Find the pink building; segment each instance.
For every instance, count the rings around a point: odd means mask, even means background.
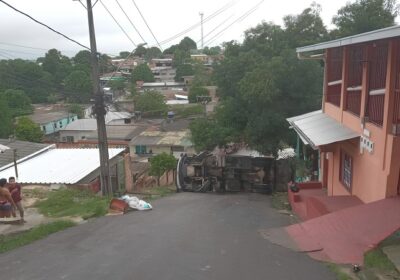
[[[328,194],[333,196],[344,195],[354,195],[366,203],[389,197],[398,196],[400,192],[400,25],[318,44],[298,48],[297,52],[300,59],[323,59],[325,63],[324,88],[322,110],[287,119],[291,126],[304,142],[320,152],[320,179]]]

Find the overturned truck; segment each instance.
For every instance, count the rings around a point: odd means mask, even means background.
[[[223,155],[213,154],[209,152],[203,152],[194,156],[182,155],[179,160],[177,166],[177,174],[176,183],[178,191],[205,192],[256,192],[270,194],[274,190],[276,169],[274,157],[256,156],[237,153],[229,155]]]

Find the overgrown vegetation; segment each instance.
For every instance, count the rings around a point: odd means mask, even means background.
[[[168,109],[169,110],[174,112],[176,117],[180,117],[184,118],[192,116],[201,115],[205,114],[204,113],[204,106],[200,104],[187,104],[183,105],[170,105]]]
[[[107,213],[109,201],[108,198],[98,196],[89,191],[66,188],[48,193],[47,199],[39,202],[35,205],[38,207],[40,213],[47,216],[57,218],[71,216],[79,216],[85,219],[93,217],[103,216]]]
[[[352,280],[353,278],[351,277],[345,272],[343,270],[340,266],[332,263],[328,263],[327,265],[330,270],[334,273],[336,274],[336,279],[339,280]]]
[[[0,236],[0,254],[14,249],[31,243],[35,241],[43,238],[51,234],[65,229],[74,226],[75,224],[74,222],[66,220],[61,220],[53,222],[46,224],[40,225],[28,231],[16,234],[4,236]]]
[[[394,19],[397,14],[397,7],[394,0],[360,0],[345,5],[334,19],[337,28],[331,31],[327,30],[320,16],[321,7],[315,3],[298,15],[289,15],[284,17],[282,26],[269,22],[264,22],[244,32],[244,43],[233,41],[224,43],[224,60],[215,66],[213,79],[218,87],[218,94],[220,98],[220,105],[213,121],[208,123],[214,127],[207,130],[207,140],[202,136],[203,130],[196,129],[206,121],[204,121],[192,126],[192,133],[195,147],[214,147],[222,142],[227,143],[231,141],[248,143],[253,148],[265,154],[273,154],[284,145],[294,146],[295,134],[288,129],[286,118],[319,109],[322,95],[323,62],[314,60],[299,60],[296,56],[296,48],[302,46],[309,45],[335,38],[339,36],[348,35],[394,25]]]

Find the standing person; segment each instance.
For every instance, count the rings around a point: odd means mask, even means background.
[[[19,212],[21,218],[21,222],[25,222],[24,217],[24,210],[22,206],[21,187],[21,185],[16,182],[15,177],[9,177],[9,180],[8,189],[11,194],[11,196]]]
[[[15,212],[16,206],[13,200],[9,191],[6,187],[7,181],[5,178],[1,178],[3,179],[0,179],[0,217],[10,217],[10,212],[15,218]]]

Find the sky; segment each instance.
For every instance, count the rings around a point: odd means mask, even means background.
[[[286,15],[294,15],[298,14],[311,5],[312,1],[292,0],[281,0],[277,1],[265,0],[171,0],[99,0],[93,8],[98,52],[116,55],[121,51],[131,51],[140,43],[146,42],[148,46],[157,46],[157,40],[163,49],[179,42],[184,36],[188,36],[197,42],[201,48],[200,12],[204,13],[203,20],[204,46],[214,46],[226,41],[236,40],[240,42],[244,39],[244,31],[264,21],[282,25],[282,18]],[[18,13],[0,2],[0,59],[9,58],[18,58],[30,59],[43,56],[48,49],[55,48],[70,57],[82,48]],[[86,4],[86,0],[79,1],[69,0],[3,0],[6,2],[86,46],[89,46],[87,12],[82,3]],[[321,5],[321,16],[328,29],[332,29],[331,19],[348,0],[320,0],[316,3]],[[155,36],[155,40],[135,7],[134,2],[138,6],[142,14]],[[128,35],[127,37],[103,6],[109,10]],[[189,33],[178,35],[191,27]],[[130,21],[140,33],[141,37],[135,30]],[[129,21],[123,12],[129,16]]]

